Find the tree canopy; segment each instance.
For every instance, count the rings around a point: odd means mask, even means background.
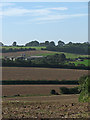
[[[79,101],[86,102],[90,102],[90,75],[86,75],[88,76],[84,76],[80,78],[79,83],[80,84],[79,89],[80,92]]]

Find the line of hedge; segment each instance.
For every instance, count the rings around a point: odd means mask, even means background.
[[[22,85],[26,84],[26,85],[31,84],[35,85],[33,84],[58,84],[71,85],[78,85],[78,83],[79,85],[78,80],[61,80],[63,81],[55,80],[56,81],[52,80],[33,80],[35,81],[27,80],[2,80],[4,81],[0,81],[0,86],[1,84],[4,85]]]
[[[3,63],[2,61],[2,67],[39,67],[44,68],[42,67],[47,68],[57,68],[70,69],[77,69],[86,70],[90,70],[90,66],[86,67],[88,66],[77,66],[63,65],[57,65],[43,64],[24,64],[20,63],[22,64],[10,63]]]
[[[63,94],[79,94],[80,92],[78,88],[78,87],[69,88],[65,87],[60,87],[60,92]]]
[[[0,49],[0,50],[2,53],[15,52],[27,51],[36,50],[35,48],[16,48],[12,49],[14,48],[5,49],[7,48],[4,48]]]

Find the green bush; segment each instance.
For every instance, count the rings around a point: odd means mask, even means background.
[[[78,89],[78,87],[70,88],[64,87],[60,87],[60,93],[65,94],[79,94],[80,93]]]
[[[80,93],[79,100],[81,102],[90,102],[90,76],[88,75],[86,76],[84,76],[79,79],[79,85],[80,83],[79,89]]]
[[[65,94],[69,94],[69,89],[65,87],[60,87],[60,93]]]
[[[58,95],[58,94],[53,88],[50,93],[53,95]]]

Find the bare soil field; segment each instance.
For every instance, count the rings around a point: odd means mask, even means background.
[[[88,74],[88,70],[84,70],[70,69],[64,69],[48,68],[37,68],[31,67],[33,68],[29,67],[3,67],[2,70],[2,80],[77,80],[82,76]]]
[[[29,97],[25,97],[21,98],[23,97],[11,98],[4,98],[3,101],[2,106],[3,106],[2,110],[2,114],[3,118],[89,118],[88,112],[89,113],[88,107],[88,103],[79,103],[78,100],[78,95],[58,95],[56,96],[39,96]]]
[[[48,51],[38,50],[35,50],[31,51],[27,51],[15,52],[2,53],[3,58],[4,57],[9,56],[7,57],[15,56],[13,57],[22,56],[20,55],[25,54],[27,56],[40,55],[41,54],[54,53],[52,51]]]
[[[18,94],[21,95],[50,95],[50,92],[53,88],[56,92],[60,93],[60,89],[59,88],[64,86],[69,88],[74,87],[76,87],[76,85],[3,85],[2,88],[2,95],[5,96],[13,96]]]

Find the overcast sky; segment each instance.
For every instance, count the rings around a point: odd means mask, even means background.
[[[72,42],[87,42],[88,40],[88,3],[82,2],[78,3],[80,2],[74,3],[75,2],[68,3],[70,2],[65,3],[51,2],[52,3],[42,2],[44,3],[40,2],[34,3],[30,2],[22,3],[24,2],[19,3],[4,3],[2,7],[3,8],[1,12],[0,10],[0,15],[4,14],[3,15],[3,17],[2,22],[3,20],[2,27],[3,43],[9,45],[7,44],[12,44],[13,41],[15,41],[19,44],[24,44],[30,41],[34,40],[38,40],[39,42],[43,42],[46,40],[52,41],[53,40],[57,45],[57,41],[60,40],[64,41],[65,43]]]

